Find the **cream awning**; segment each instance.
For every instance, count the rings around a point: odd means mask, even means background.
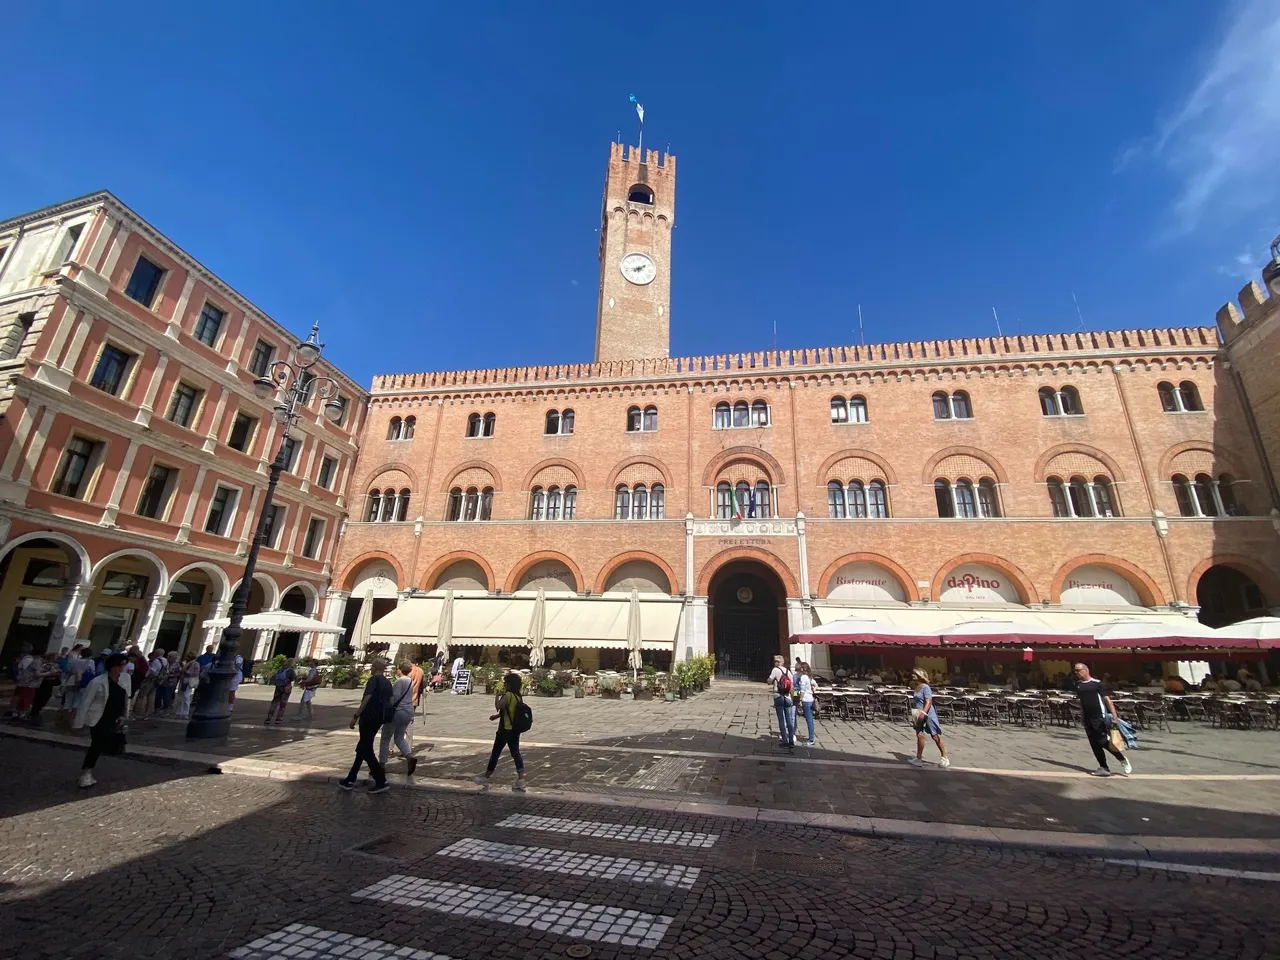
[[[545,598],[547,646],[626,649],[629,599],[614,596],[589,598],[550,594]],[[475,596],[454,596],[453,645],[525,646],[527,635],[535,601],[532,595],[521,594],[513,597]],[[372,642],[433,643],[437,637],[444,597],[430,596],[411,598],[371,625]],[[643,648],[673,650],[683,602],[665,598],[640,601]]]

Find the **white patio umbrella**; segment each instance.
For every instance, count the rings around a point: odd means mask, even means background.
[[[527,637],[530,646],[529,659],[530,668],[542,667],[545,662],[545,595],[543,587],[539,587],[537,593]]]
[[[1220,628],[1215,632],[1223,637],[1246,639],[1253,639],[1261,641],[1273,641],[1263,646],[1275,646],[1274,641],[1280,641],[1280,617],[1270,616],[1260,616]]]
[[[640,606],[638,589],[632,588],[629,604],[627,632],[628,653],[628,664],[633,671],[633,681],[643,665],[642,652],[642,635]]]
[[[938,631],[945,645],[961,645],[1004,644],[1024,646],[1035,644],[1059,644],[1073,646],[1093,646],[1092,638],[1078,633],[1033,622],[1018,622],[993,618],[978,618],[955,623]]]
[[[1118,647],[1163,648],[1192,647],[1204,648],[1223,647],[1256,647],[1256,640],[1231,636],[1203,625],[1190,618],[1179,618],[1176,622],[1130,618],[1119,618],[1079,629],[1076,633],[1093,635],[1100,647],[1114,648]]]
[[[893,624],[858,616],[854,616],[824,624],[791,636],[789,643],[854,644],[877,644],[892,645],[907,644],[937,646],[942,642],[937,634],[903,628]]]
[[[365,593],[353,632],[351,643],[353,654],[358,658],[363,657],[370,641],[372,618],[373,592],[370,588]]]
[[[241,626],[244,630],[338,634],[345,632],[342,626],[329,623],[285,611],[269,611],[242,617]],[[217,618],[203,621],[203,627],[221,629],[230,625],[230,618]]]
[[[448,589],[446,594],[437,629],[437,651],[441,658],[442,664],[450,655],[449,645],[452,639],[454,596],[454,590]]]

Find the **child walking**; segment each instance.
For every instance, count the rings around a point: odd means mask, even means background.
[[[511,789],[523,793],[526,789],[523,760],[519,751],[519,733],[515,723],[517,707],[523,702],[519,693],[523,679],[518,674],[508,673],[504,680],[504,689],[495,700],[496,713],[488,719],[499,721],[491,756],[485,774],[476,777],[474,782],[486,787],[495,770],[504,747],[508,747],[517,769],[517,780]]]

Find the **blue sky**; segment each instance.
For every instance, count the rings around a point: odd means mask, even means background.
[[[0,217],[106,187],[287,327],[302,332],[318,319],[331,358],[363,383],[376,373],[590,360],[593,348],[599,209],[609,141],[635,138],[630,92],[646,104],[646,143],[679,155],[673,280],[672,355],[759,349],[790,347],[857,342],[857,304],[862,304],[867,342],[994,334],[996,306],[1005,333],[1070,330],[1085,329],[1213,323],[1214,311],[1260,268],[1280,223],[1280,7],[1271,0],[982,4],[770,4],[610,5],[593,2],[520,4],[152,3],[77,4],[27,1],[6,12],[7,126],[0,144]]]

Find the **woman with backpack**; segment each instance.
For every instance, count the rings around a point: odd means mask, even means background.
[[[292,691],[293,682],[295,678],[293,667],[294,661],[288,658],[275,675],[273,679],[274,687],[274,694],[264,723],[269,725],[272,721],[273,712],[277,723],[283,722],[288,701]]]
[[[475,777],[475,783],[484,786],[488,785],[497,765],[504,747],[509,749],[516,767],[517,779],[512,789],[517,792],[524,792],[526,788],[523,760],[519,751],[519,735],[529,729],[533,713],[524,703],[520,693],[523,678],[517,673],[508,673],[504,680],[504,689],[495,700],[496,712],[488,719],[499,721],[489,762],[485,774]]]
[[[386,780],[385,769],[379,761],[373,746],[374,739],[386,721],[392,719],[394,713],[391,702],[392,686],[385,676],[386,660],[375,657],[370,668],[370,677],[366,684],[362,700],[349,725],[354,729],[359,724],[359,736],[354,763],[347,777],[339,782],[339,787],[348,791],[354,789],[362,764],[367,763],[373,780],[369,793],[386,793],[390,788]]]
[[[407,765],[407,775],[412,776],[418,762],[406,737],[406,733],[414,718],[412,669],[414,665],[406,659],[399,665],[400,677],[392,684],[392,718],[383,724],[379,749],[379,761],[383,766],[387,764],[390,744],[393,739]]]

